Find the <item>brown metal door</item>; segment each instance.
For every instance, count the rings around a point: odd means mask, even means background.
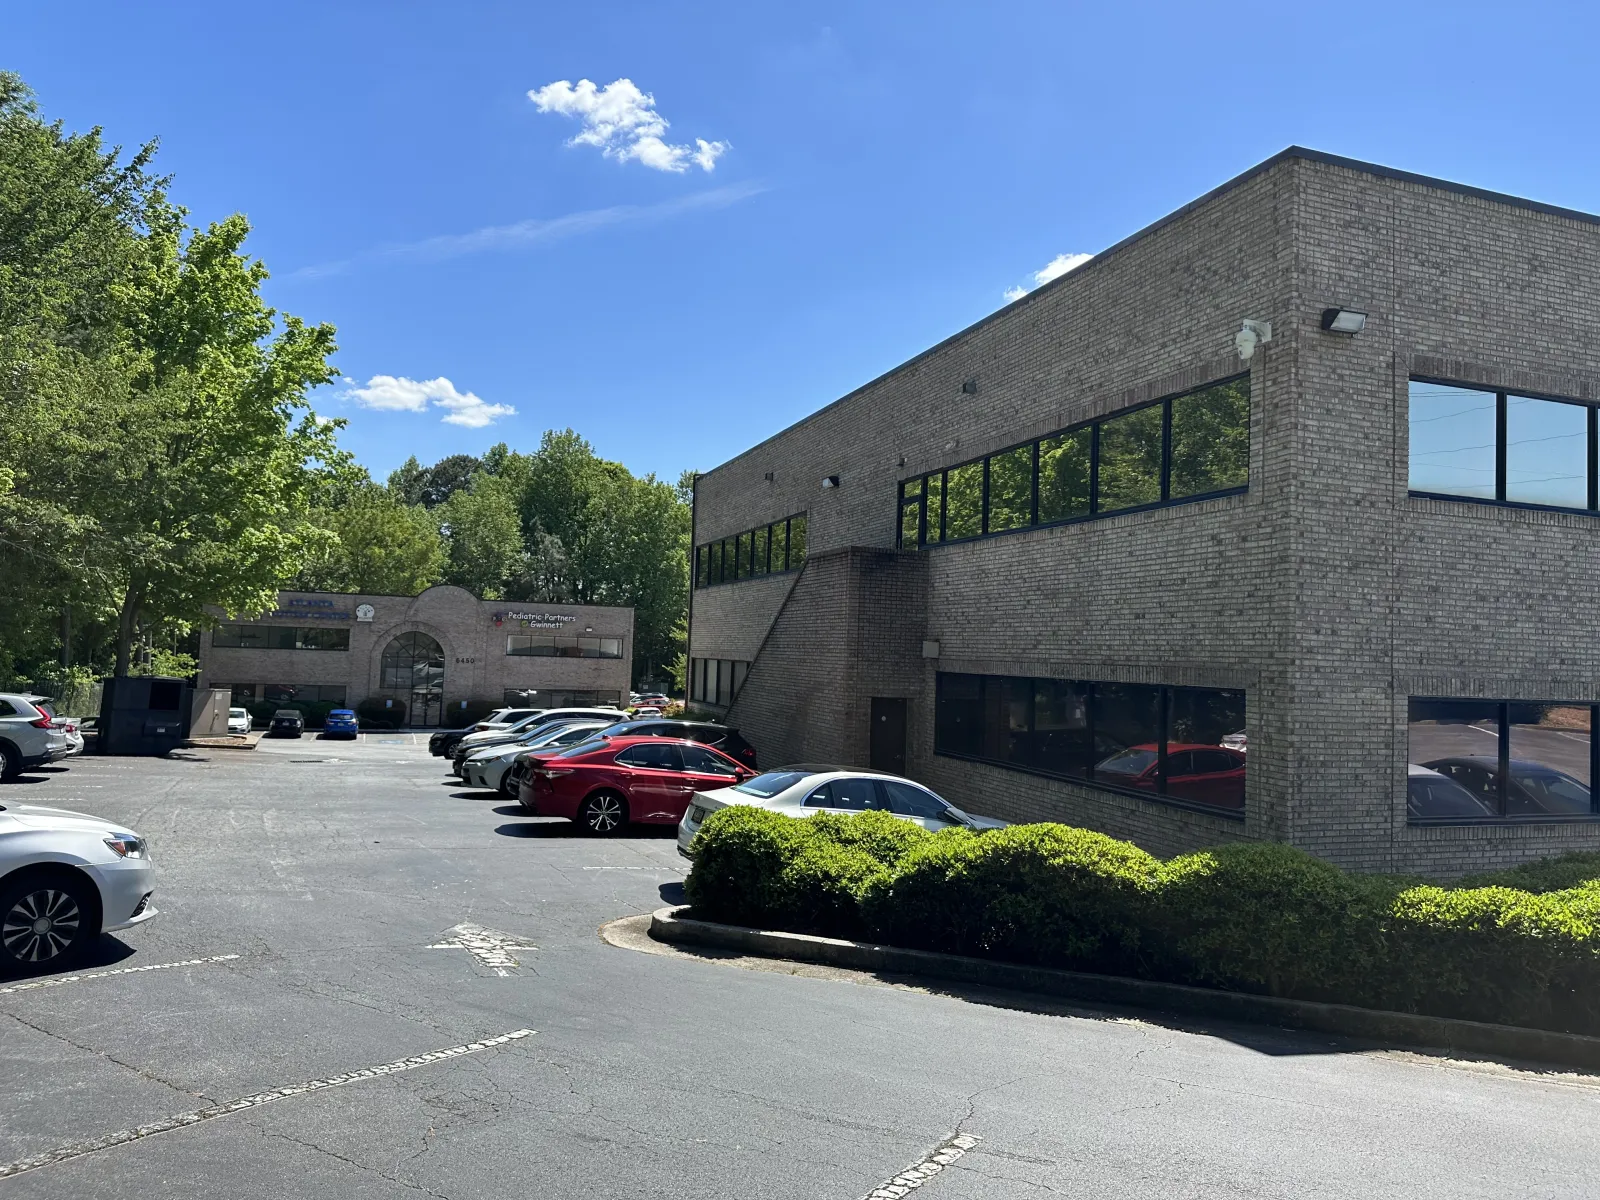
[[[871,726],[869,742],[870,769],[898,775],[904,775],[906,762],[907,706],[906,699],[873,697],[871,701]]]

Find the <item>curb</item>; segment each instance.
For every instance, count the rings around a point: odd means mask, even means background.
[[[1078,972],[809,935],[754,929],[686,918],[687,906],[662,908],[651,914],[650,935],[658,941],[739,951],[743,953],[868,971],[916,975],[974,985],[1041,993],[1062,998],[1162,1010],[1166,1012],[1295,1028],[1414,1047],[1536,1061],[1591,1070],[1600,1069],[1600,1037],[1248,994],[1131,978]]]
[[[217,749],[247,751],[255,751],[257,739],[242,742],[231,739],[209,738],[185,739],[181,744],[181,748],[192,749]]]

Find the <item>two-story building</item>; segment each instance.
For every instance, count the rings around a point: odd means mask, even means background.
[[[901,770],[975,810],[1017,820],[1061,820],[1132,839],[1161,854],[1238,839],[1284,840],[1347,866],[1444,875],[1600,845],[1595,728],[1600,702],[1600,217],[1292,147],[698,479],[689,687],[693,701],[736,722],[769,762],[831,760]]]
[[[472,702],[549,707],[577,705],[626,705],[630,688],[633,627],[633,608],[481,600],[463,588],[441,585],[414,597],[281,591],[276,608],[254,619],[223,618],[223,623],[201,635],[200,680],[203,687],[231,689],[235,705],[257,701],[331,703],[351,707],[372,696],[405,705],[407,724],[417,727],[439,726],[448,707]]]

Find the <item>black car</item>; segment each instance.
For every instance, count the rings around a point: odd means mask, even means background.
[[[436,730],[429,738],[429,751],[432,756],[451,757],[456,746],[473,729]]]
[[[1569,774],[1537,762],[1511,759],[1506,784],[1506,816],[1527,816],[1587,814],[1592,810],[1589,787]],[[1499,804],[1499,760],[1488,756],[1457,756],[1429,761],[1421,765],[1451,779],[1481,801],[1491,813],[1497,813]]]
[[[265,735],[271,737],[301,737],[305,727],[304,717],[298,710],[282,709],[274,713]]]
[[[752,770],[759,770],[755,749],[740,734],[738,730],[720,724],[677,719],[646,718],[618,723],[601,731],[607,737],[636,737],[645,736],[687,739],[716,748]]]

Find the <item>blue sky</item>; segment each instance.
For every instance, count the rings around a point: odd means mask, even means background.
[[[159,134],[162,165],[197,222],[243,210],[256,225],[250,246],[273,270],[267,296],[279,309],[338,326],[343,384],[317,395],[318,410],[350,418],[344,441],[379,478],[407,457],[535,446],[544,429],[572,427],[637,472],[708,469],[996,308],[1059,256],[1096,252],[1291,143],[1600,212],[1593,59],[1600,21],[1589,6],[1132,4],[879,2],[850,4],[294,4],[96,4],[11,6],[0,34],[0,66],[20,72],[69,128],[99,124],[127,146]]]

